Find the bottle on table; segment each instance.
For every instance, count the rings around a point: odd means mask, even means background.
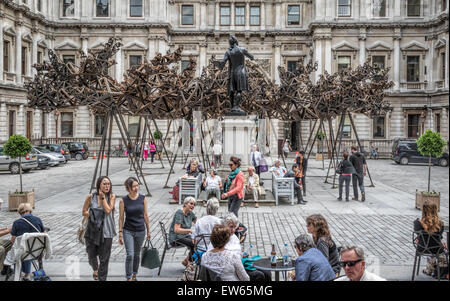
[[[283,264],[284,266],[288,266],[290,263],[291,257],[290,252],[288,246],[288,244],[286,243],[284,244],[283,257]]]
[[[275,249],[275,245],[273,243],[272,245],[272,249],[270,258],[270,262],[272,267],[275,267],[277,262],[277,258]]]
[[[253,246],[251,243],[246,251],[244,251],[243,256],[243,258],[250,257],[254,256],[253,255]]]

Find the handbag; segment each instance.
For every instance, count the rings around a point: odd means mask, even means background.
[[[147,240],[142,249],[141,260],[141,266],[146,268],[151,269],[157,268],[161,266],[161,264],[158,251],[157,249],[153,247],[150,240]]]
[[[81,222],[77,231],[77,236],[78,240],[81,244],[85,245],[85,238],[84,238],[87,227],[88,222],[88,218],[84,216]]]
[[[190,261],[186,267],[181,279],[183,281],[195,281],[197,280],[196,271],[197,267],[198,267],[196,263],[192,261],[192,262]]]
[[[263,172],[267,172],[268,170],[268,166],[266,161],[264,157],[261,154],[261,158],[259,167],[259,171],[260,173]]]
[[[343,166],[342,162],[339,162],[336,168],[336,174],[342,174],[343,172]]]

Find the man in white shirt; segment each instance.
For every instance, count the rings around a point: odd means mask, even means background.
[[[260,162],[262,158],[262,156],[258,149],[258,147],[257,145],[253,145],[252,147],[252,151],[250,154],[250,162],[255,169],[257,175],[260,176],[260,171],[259,166],[260,168]]]
[[[276,178],[283,178],[286,173],[286,169],[285,168],[281,166],[281,161],[276,159],[275,164],[270,170],[275,177]]]
[[[213,147],[214,163],[214,164],[216,167],[221,165],[222,146],[220,143],[216,142]]]
[[[342,277],[336,279],[336,281],[385,281],[387,280],[373,273],[366,271],[365,267],[365,263],[364,252],[361,248],[354,246],[350,246],[348,247],[344,247],[341,251],[341,260],[340,265],[344,268],[346,276]]]

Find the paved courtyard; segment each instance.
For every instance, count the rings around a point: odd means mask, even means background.
[[[338,245],[352,244],[362,246],[368,255],[370,268],[389,280],[410,280],[414,255],[411,241],[413,220],[422,214],[414,208],[415,189],[426,190],[428,168],[424,165],[414,165],[400,166],[389,160],[368,161],[370,172],[376,187],[369,187],[369,177],[365,179],[367,200],[363,203],[354,201],[344,202],[337,202],[338,191],[324,181],[327,169],[322,170],[322,163],[311,159],[307,179],[307,205],[291,205],[286,201],[281,201],[279,206],[263,206],[256,208],[249,204],[239,210],[239,218],[249,229],[244,248],[251,242],[261,256],[269,256],[272,242],[278,247],[277,253],[286,241],[290,245],[293,253],[292,243],[295,237],[306,232],[305,220],[308,215],[318,213],[324,215],[329,224],[332,235]],[[36,193],[36,208],[34,214],[40,217],[46,226],[51,228],[50,234],[53,250],[53,257],[44,264],[48,273],[56,280],[68,280],[67,276],[79,275],[81,280],[89,280],[91,273],[84,247],[76,240],[76,231],[81,218],[81,209],[91,183],[95,160],[89,159],[85,161],[71,161],[66,165],[42,171],[33,171],[23,177],[25,189],[34,188]],[[167,204],[170,198],[169,189],[162,188],[166,180],[168,169],[162,169],[159,163],[152,164],[145,162],[144,169],[152,196],[148,198],[152,237],[152,242],[162,255],[163,241],[158,221],[163,221],[168,229],[174,212],[181,206]],[[156,276],[157,270],[140,269],[141,278],[148,280],[177,280],[181,278],[183,268],[180,262],[186,255],[186,249],[178,249],[167,254],[160,278]],[[441,210],[440,215],[447,226],[449,213],[449,179],[448,168],[432,167],[431,189],[441,192]],[[8,190],[15,190],[19,182],[18,176],[0,172],[0,196],[5,202],[0,213],[0,227],[10,226],[17,217],[17,213],[6,211]],[[120,196],[126,195],[122,184],[127,177],[134,174],[128,170],[127,160],[123,158],[112,158],[110,173],[113,184],[113,192]],[[110,279],[122,280],[124,272],[125,248],[117,244],[117,237],[113,243],[113,247],[110,264]],[[178,161],[168,186],[174,185],[178,176],[183,175],[182,166]],[[271,187],[271,178],[269,172],[262,175],[267,190]],[[195,210],[196,215],[200,217],[205,214],[205,207],[197,206]],[[226,205],[222,205],[217,215],[222,216],[226,214]],[[427,280],[431,278],[421,275],[418,279]],[[141,185],[141,193],[145,189]],[[169,166],[166,160],[165,167]],[[116,209],[116,222],[118,213]]]

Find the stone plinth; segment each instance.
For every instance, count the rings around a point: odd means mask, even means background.
[[[250,134],[251,130],[254,125],[252,121],[247,119],[247,117],[243,116],[225,116],[225,120],[221,123],[224,130],[224,140],[223,165],[227,166],[230,157],[235,156],[240,158],[242,167],[250,165],[249,158],[251,149],[250,140]]]

